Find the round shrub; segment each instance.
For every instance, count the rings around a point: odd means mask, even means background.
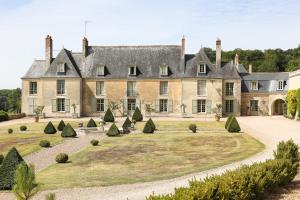
[[[0,155],[0,165],[1,165],[4,159],[4,157],[1,153]]]
[[[20,131],[26,131],[27,130],[27,126],[22,125],[21,127],[20,125]]]
[[[56,160],[57,163],[66,163],[67,162],[69,158],[67,154],[63,153],[61,153],[57,155],[55,160]]]
[[[189,130],[190,130],[194,133],[196,133],[197,128],[196,124],[190,124],[189,126]]]
[[[91,146],[97,146],[99,143],[99,141],[94,139],[93,140],[92,139],[90,143],[93,145]]]
[[[91,118],[88,123],[87,126],[88,127],[97,127],[97,125],[95,121]]]
[[[7,121],[9,118],[8,114],[4,111],[0,111],[0,122],[3,121]]]
[[[8,129],[8,133],[11,134],[13,133],[13,129]]]
[[[45,134],[55,134],[57,131],[55,127],[54,126],[51,121],[50,121],[45,128],[44,131]]]
[[[45,147],[46,148],[50,147],[50,142],[47,140],[41,140],[40,143],[39,143],[41,147]]]

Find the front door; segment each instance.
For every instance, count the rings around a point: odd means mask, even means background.
[[[258,114],[258,100],[250,100],[250,115],[255,116],[259,115]]]
[[[136,108],[136,99],[128,99],[127,102],[127,106],[128,110],[127,108],[128,114],[128,116],[132,116]]]

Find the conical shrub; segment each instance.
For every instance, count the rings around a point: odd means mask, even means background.
[[[110,128],[106,134],[108,135],[106,136],[112,137],[119,136],[120,135],[120,131],[119,130],[115,124],[116,123],[113,123]]]
[[[156,131],[156,126],[151,118],[148,120],[154,131],[155,129]]]
[[[145,125],[143,130],[143,134],[144,133],[150,134],[148,133],[154,133],[153,125],[151,125],[151,121],[149,120],[148,120]]]
[[[137,106],[133,114],[132,119],[133,120],[137,121],[135,122],[142,121],[143,121],[143,116],[139,108]]]
[[[68,123],[63,130],[61,134],[62,137],[76,137],[77,135],[76,131],[74,130],[72,126]]]
[[[131,127],[131,122],[129,118],[127,117],[122,126],[123,130],[128,129]]]
[[[88,127],[97,127],[97,125],[95,121],[91,118],[88,123],[87,126]]]
[[[63,120],[62,119],[58,125],[57,129],[60,131],[63,131],[64,127],[66,126]]]
[[[55,134],[57,131],[55,127],[54,126],[51,121],[50,121],[45,128],[44,131],[45,134]]]
[[[229,131],[227,132],[240,132],[240,130],[241,130],[238,122],[235,117],[232,117],[230,122],[229,122],[227,130]]]
[[[225,124],[225,129],[228,129],[229,122],[230,122],[233,116],[232,115],[228,116],[228,117]]]
[[[114,118],[113,114],[110,109],[111,108],[108,108],[104,116],[103,120],[106,122],[114,122],[115,119]]]
[[[7,154],[3,161],[1,166],[0,169],[0,190],[11,190],[15,182],[14,180],[15,176],[15,172],[17,168],[17,166],[23,162],[24,163],[25,163],[23,159],[19,153],[16,148],[13,147]]]

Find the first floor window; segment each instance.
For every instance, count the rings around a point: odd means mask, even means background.
[[[128,111],[135,111],[136,107],[136,99],[128,99],[127,101],[127,105]]]
[[[257,112],[258,110],[258,100],[250,100],[250,111],[253,112]]]
[[[65,81],[63,80],[57,80],[57,94],[60,95],[65,94]]]
[[[104,81],[97,81],[96,84],[96,94],[97,96],[105,94],[104,93]]]
[[[103,112],[106,110],[104,109],[105,107],[104,99],[100,98],[102,99],[97,99],[96,106],[97,113],[98,112]]]
[[[201,96],[205,96],[206,94],[206,80],[198,80],[197,85],[197,95]]]
[[[206,111],[206,100],[197,100],[197,112],[200,113],[205,113]]]
[[[234,106],[233,100],[226,100],[225,103],[225,112],[228,113],[233,113],[233,104]]]
[[[63,98],[58,98],[57,101],[57,110],[58,112],[62,112],[66,111],[65,108],[65,99]]]
[[[168,99],[160,99],[159,102],[159,111],[162,112],[168,112]]]
[[[168,81],[161,81],[160,84],[160,95],[167,95],[168,93]]]
[[[32,94],[37,94],[37,82],[30,82],[29,94],[34,95]]]
[[[136,82],[134,81],[128,81],[127,84],[127,96],[132,96],[130,97],[135,96],[137,95],[136,92]]]
[[[234,83],[226,83],[226,89],[225,87],[226,92],[226,96],[233,96],[234,91],[233,93],[234,89]]]

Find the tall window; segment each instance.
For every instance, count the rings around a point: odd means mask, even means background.
[[[96,111],[99,112],[104,112],[105,110],[105,103],[103,98],[99,98],[98,100],[97,98],[96,105]]]
[[[63,98],[58,98],[57,101],[57,111],[60,112],[64,112],[65,110],[65,99]]]
[[[226,96],[233,96],[233,95],[234,91],[233,93],[234,89],[234,83],[226,83]]]
[[[57,94],[60,95],[65,94],[65,80],[57,80]]]
[[[159,111],[162,112],[168,112],[168,99],[160,99],[159,102]]]
[[[160,84],[160,95],[167,95],[168,93],[168,82],[166,81],[161,81]]]
[[[205,96],[206,94],[206,80],[198,80],[197,85],[197,95],[201,96]]]
[[[205,74],[206,72],[206,64],[198,64],[197,69],[197,75]]]
[[[131,76],[135,76],[136,74],[136,66],[130,66],[128,69],[128,75]]]
[[[253,112],[257,112],[258,110],[258,100],[250,100],[250,111]]]
[[[258,90],[258,81],[250,81],[250,89],[253,90]]]
[[[283,90],[284,88],[284,81],[280,80],[279,82],[278,80],[278,86],[277,90]]]
[[[136,107],[136,99],[128,99],[127,102],[127,108],[129,112],[131,112],[135,111]]]
[[[136,96],[137,95],[136,92],[136,82],[134,81],[128,81],[127,84],[127,96]]]
[[[160,66],[160,75],[163,76],[168,76],[168,66],[166,65],[162,65],[164,66]]]
[[[225,103],[225,112],[228,113],[233,113],[233,109],[234,103],[233,102],[235,101],[231,100],[226,100]]]
[[[205,113],[206,111],[206,100],[197,100],[197,112],[200,113]]]
[[[105,71],[105,67],[103,66],[97,66],[96,70],[97,76],[104,76],[105,74],[104,75]]]
[[[97,96],[105,94],[104,93],[104,82],[102,81],[97,81],[96,84],[96,94]]]
[[[36,94],[37,94],[37,82],[30,82],[29,87],[29,94],[33,95]]]

